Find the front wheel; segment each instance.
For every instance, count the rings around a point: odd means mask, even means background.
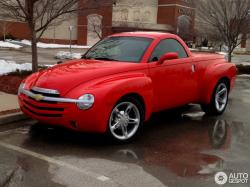
[[[142,127],[142,124],[144,120],[144,111],[142,105],[136,100],[132,98],[126,98],[117,103],[116,105],[111,112],[108,124],[108,135],[116,142],[121,143],[125,143],[130,141],[135,138],[138,134]]]
[[[223,114],[225,110],[228,103],[228,99],[229,89],[225,80],[220,80],[216,86],[211,99],[210,103],[207,105],[201,105],[202,108],[205,113],[211,115],[219,115]]]

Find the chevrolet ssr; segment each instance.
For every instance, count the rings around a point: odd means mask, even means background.
[[[228,96],[230,91],[233,87],[236,76],[236,69],[235,65],[227,62],[222,55],[213,54],[191,53],[185,43],[177,36],[172,34],[152,32],[130,32],[128,33],[116,34],[103,39],[94,46],[79,60],[73,60],[33,74],[24,80],[19,87],[19,102],[21,110],[27,115],[32,118],[47,124],[56,125],[60,125],[74,130],[101,133],[106,133],[114,140],[120,142],[126,142],[134,138],[142,128],[144,121],[148,120],[151,114],[160,111],[192,103],[200,104],[202,108],[207,114],[219,115],[225,111],[228,101]]]

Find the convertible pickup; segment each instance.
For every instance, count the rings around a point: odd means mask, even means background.
[[[236,66],[226,61],[223,56],[215,54],[191,53],[185,43],[177,36],[172,34],[152,32],[130,32],[128,33],[116,34],[103,39],[94,46],[80,59],[67,62],[33,74],[24,80],[19,87],[19,102],[21,110],[27,115],[43,123],[40,124],[60,125],[75,130],[80,131],[100,133],[106,133],[114,140],[120,142],[126,142],[131,140],[136,137],[141,130],[145,121],[149,119],[152,113],[185,105],[192,103],[200,104],[205,113],[211,115],[220,115],[225,111],[228,101],[228,96],[234,85],[236,74]]]

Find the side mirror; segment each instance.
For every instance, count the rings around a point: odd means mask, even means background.
[[[178,53],[174,52],[169,52],[171,53],[166,53],[162,56],[158,62],[158,64],[162,64],[165,62],[163,61],[169,60],[178,59]]]

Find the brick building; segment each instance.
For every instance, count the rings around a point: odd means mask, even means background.
[[[44,34],[41,41],[61,43],[69,43],[70,35],[69,27],[72,26],[71,36],[73,43],[85,45],[85,44],[90,45],[94,44],[100,38],[113,33],[127,31],[143,30],[152,31],[157,31],[177,33],[181,35],[183,30],[185,31],[184,35],[191,33],[194,27],[195,9],[190,0],[120,0],[112,1],[110,0],[110,3],[106,3],[95,9],[88,9],[87,11],[83,11],[72,17],[59,25],[50,27]],[[0,25],[5,25],[5,30],[8,34],[20,39],[30,39],[29,31],[25,23],[9,21],[0,21]]]

